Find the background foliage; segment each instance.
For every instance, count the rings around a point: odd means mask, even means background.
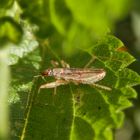
[[[44,0],[35,0],[32,4],[25,0],[23,1],[19,0],[15,1],[10,0],[1,3],[0,10],[1,11],[0,18],[0,67],[1,65],[0,74],[1,79],[0,86],[0,102],[1,100],[0,117],[0,139],[8,139],[8,133],[10,132],[10,139],[32,140],[47,139],[45,140],[67,139],[76,140],[81,139],[86,140],[95,139],[111,140],[114,136],[112,130],[121,126],[124,120],[124,113],[121,111],[133,105],[128,99],[137,97],[136,92],[132,87],[139,84],[140,84],[140,76],[135,72],[129,68],[125,68],[135,61],[135,58],[123,49],[124,44],[117,38],[111,34],[117,21],[124,18],[130,9],[131,2],[127,0],[109,1],[104,0],[100,1],[90,0],[86,1],[60,0],[61,1],[52,0],[48,1]],[[71,83],[69,85],[58,87],[56,90],[57,95],[54,95],[54,89],[43,89],[39,90],[39,86],[45,82],[40,78],[34,78],[39,72],[47,68],[54,68],[51,64],[51,59],[60,62],[63,60],[69,63],[71,67],[79,67],[83,68],[86,66],[91,67],[102,68],[106,70],[107,74],[106,77],[98,83],[112,88],[112,92],[93,87],[89,85],[75,85]],[[53,81],[55,80],[52,78],[46,78],[46,82]],[[7,123],[10,118],[10,130],[8,128],[9,124]],[[10,108],[10,117],[9,116],[8,105]],[[9,72],[11,69],[11,77]]]

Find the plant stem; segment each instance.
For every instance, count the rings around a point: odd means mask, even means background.
[[[8,49],[6,48],[0,50],[0,139],[2,140],[6,140],[8,139],[9,125],[9,117],[8,100],[8,94],[10,79],[10,74],[9,67],[7,61],[8,63]]]

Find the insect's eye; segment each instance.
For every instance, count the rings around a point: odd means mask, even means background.
[[[51,76],[52,74],[52,70],[48,69],[44,71],[40,74],[43,76]]]
[[[48,70],[48,76],[52,76],[52,72],[53,74],[52,70]]]

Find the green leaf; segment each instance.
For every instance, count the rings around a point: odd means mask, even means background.
[[[19,59],[18,63],[15,63],[17,64],[11,66],[11,71],[13,79],[12,78],[11,85],[8,102],[10,106],[11,115],[10,113],[11,128],[10,128],[12,133],[11,134],[11,139],[16,140],[16,139],[18,140],[20,138],[17,136],[20,136],[24,125],[24,121],[26,109],[28,104],[28,101],[30,96],[30,92],[33,85],[33,77],[38,74],[39,63],[40,61],[39,52],[38,50],[34,50],[34,52],[27,53],[29,54],[25,56],[24,55],[24,59]]]
[[[19,5],[22,7],[23,11],[22,17],[27,19],[32,23],[39,26],[39,28],[36,32],[36,33],[39,37],[44,38],[53,34],[54,32],[54,28],[52,24],[51,23],[49,9],[49,1],[43,0],[34,0],[34,2],[35,3],[31,4],[30,5],[28,0],[22,1],[23,0],[18,0]]]
[[[125,14],[123,10],[126,1],[118,1],[116,2],[103,0],[98,2],[94,0],[88,2],[82,1],[62,0],[58,1],[54,0],[50,1],[42,0],[36,0],[31,4],[26,0],[18,0],[19,3],[23,12],[22,17],[25,20],[29,20],[32,24],[29,28],[29,33],[26,25],[24,32],[23,40],[19,46],[19,48],[12,46],[10,50],[10,60],[12,77],[11,86],[9,94],[9,100],[11,116],[10,120],[11,124],[10,132],[11,132],[11,140],[44,140],[93,140],[113,140],[113,130],[120,127],[124,120],[124,115],[123,110],[133,105],[129,99],[136,98],[137,94],[133,88],[133,86],[140,84],[140,76],[135,72],[126,67],[136,60],[136,59],[127,52],[118,50],[125,45],[116,37],[109,35],[103,36],[107,33],[108,27],[112,27],[115,21]],[[40,89],[40,86],[46,83],[54,82],[57,78],[55,77],[42,77],[39,72],[50,68],[54,68],[51,62],[58,61],[60,64],[62,60],[66,61],[73,68],[84,68],[86,67],[104,69],[106,73],[105,77],[97,82],[98,86],[88,84],[83,84],[72,81],[66,85],[59,86],[55,89]],[[112,91],[105,90],[104,86],[110,88]],[[37,26],[37,30],[32,31],[32,27]],[[117,6],[121,3],[125,3],[119,7]],[[62,63],[57,66],[62,68]],[[103,88],[98,88],[100,84]]]
[[[93,46],[93,49],[91,51],[91,55],[93,55],[97,57],[97,59],[98,59],[104,63],[108,68],[116,72],[116,70],[119,70],[124,68],[131,64],[131,63],[135,61],[135,58],[128,53],[129,52],[121,51],[116,50],[120,48],[123,46],[123,43],[118,39],[114,37],[109,35],[110,36],[106,36],[103,40],[104,41],[99,41],[99,43],[95,46]],[[102,50],[104,51],[101,51]]]
[[[0,35],[0,42],[1,46],[5,44],[10,42],[15,43],[19,43],[21,41],[22,35],[23,31],[22,33],[22,28],[20,27],[18,23],[15,22],[12,18],[8,17],[3,17],[1,18],[0,19],[0,32],[1,30]]]
[[[28,55],[30,53],[37,49],[37,48],[39,44],[37,40],[36,41],[33,35],[33,27],[29,26],[30,27],[25,26],[24,29],[24,33],[23,37],[21,41],[18,45],[15,45],[13,44],[9,46],[9,51],[10,55],[8,60],[8,64],[10,65],[14,65],[14,64],[18,63],[18,61],[19,59],[24,57]],[[35,57],[39,59],[39,56],[37,56]]]
[[[111,140],[113,139],[112,129],[120,127],[123,123],[124,117],[122,110],[132,106],[132,104],[129,100],[129,98],[136,98],[136,93],[132,87],[133,86],[140,83],[140,76],[131,70],[125,67],[134,61],[134,58],[129,54],[125,52],[116,50],[121,47],[121,41],[116,38],[112,36],[107,36],[92,47],[91,51],[87,53],[80,51],[74,56],[65,59],[71,66],[76,67],[82,67],[90,62],[89,67],[101,68],[105,69],[107,74],[104,79],[98,82],[98,84],[110,87],[113,90],[109,91],[88,85],[84,85],[82,84],[76,85],[72,83],[58,87],[55,92],[55,89],[39,89],[40,85],[56,80],[54,79],[46,78],[46,82],[43,81],[42,78],[35,78],[33,83],[31,82],[33,74],[38,75],[33,72],[33,66],[28,59],[34,57],[30,55],[26,57],[27,60],[22,63],[18,63],[26,70],[22,71],[18,70],[18,65],[13,70],[18,72],[14,75],[15,83],[19,83],[18,93],[22,92],[22,95],[27,95],[27,89],[33,84],[32,89],[29,96],[30,97],[28,101],[26,111],[26,115],[24,119],[24,125],[21,125],[20,130],[22,130],[20,137],[21,140],[27,139],[32,139],[37,140],[44,139],[48,140],[53,139],[77,140],[80,139]],[[60,62],[62,56],[55,53],[58,48],[54,46],[47,46],[43,52],[42,61],[43,59],[42,69],[46,69],[53,66],[50,65],[51,60],[57,60]],[[29,68],[32,70],[32,74],[28,72]],[[21,88],[26,86],[25,82],[31,85],[27,84],[27,88]],[[24,102],[26,101],[27,97],[24,97]],[[20,135],[16,131],[16,135]],[[22,124],[20,119],[19,123]],[[113,65],[114,61],[116,65]],[[26,69],[25,67],[24,63],[26,64]],[[13,135],[13,138],[17,137]],[[24,108],[23,113],[25,110],[25,106]],[[94,55],[95,61],[93,58]],[[128,60],[129,62],[125,61]],[[16,88],[15,91],[16,94]]]
[[[118,71],[119,80],[118,85],[119,87],[134,86],[138,85],[140,82],[140,76],[135,72],[127,68],[124,69],[120,71]]]

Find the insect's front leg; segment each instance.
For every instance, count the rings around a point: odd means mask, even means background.
[[[61,64],[63,68],[70,68],[70,65],[63,60],[61,60]]]
[[[64,80],[58,79],[60,80],[57,80],[54,82],[44,84],[40,86],[40,90],[42,88],[53,88],[57,87],[61,85],[65,85],[69,83],[70,82],[68,82]]]

